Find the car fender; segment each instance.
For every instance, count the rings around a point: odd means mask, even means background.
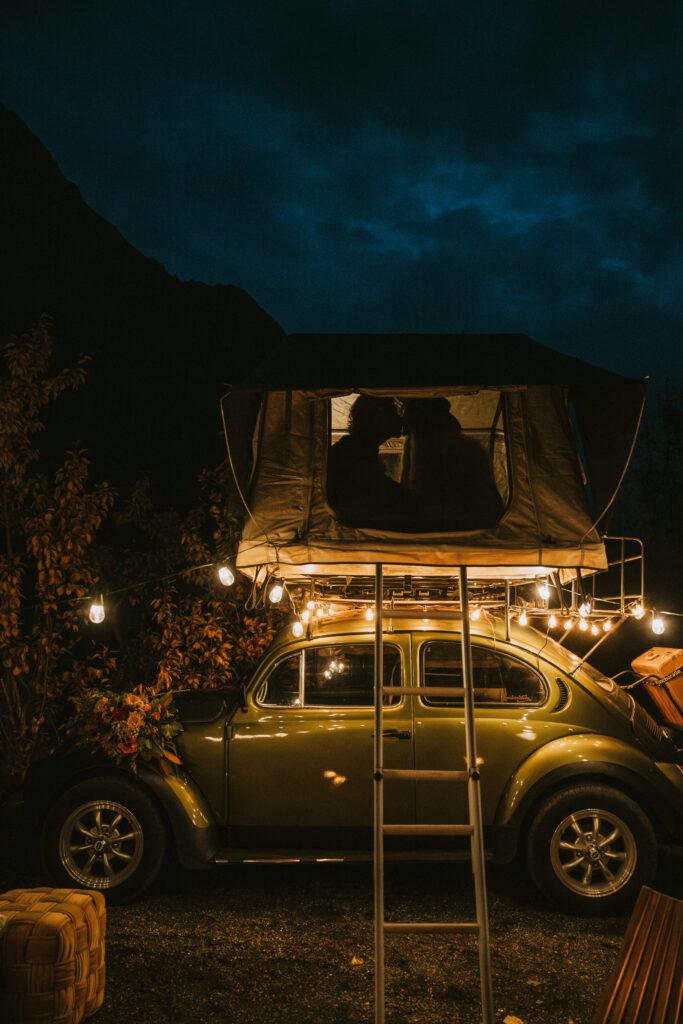
[[[218,831],[210,808],[200,789],[187,773],[180,771],[176,774],[165,776],[149,768],[140,768],[138,774],[141,780],[154,794],[166,813],[175,841],[175,845],[181,865],[188,869],[200,869],[209,865],[218,849]]]
[[[163,812],[182,866],[189,869],[203,868],[209,864],[219,847],[218,830],[211,810],[201,790],[188,774],[181,769],[167,776],[148,766],[140,765],[137,772],[133,772],[99,754],[76,748],[64,754],[38,762],[30,771],[25,792],[25,820],[40,825],[50,807],[60,794],[83,780],[101,775],[121,776],[135,783],[153,799]]]
[[[589,779],[612,785],[634,798],[658,829],[670,832],[667,820],[673,812],[678,817],[683,809],[680,794],[671,786],[652,760],[636,748],[618,739],[609,736],[591,733],[567,736],[553,740],[538,749],[520,764],[507,783],[496,810],[495,824],[503,828],[519,829],[533,808],[541,798],[563,787]],[[670,789],[668,801],[663,794]]]

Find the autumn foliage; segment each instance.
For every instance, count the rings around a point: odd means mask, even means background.
[[[239,584],[227,591],[218,581],[215,562],[234,553],[237,521],[225,466],[201,474],[196,506],[189,514],[153,505],[149,481],[136,484],[127,498],[117,498],[108,484],[91,482],[87,454],[78,447],[64,455],[56,466],[44,466],[38,442],[47,410],[65,391],[85,384],[86,360],[72,369],[53,371],[49,321],[44,319],[27,333],[5,345],[5,366],[0,376],[0,738],[0,795],[19,783],[33,760],[53,750],[64,738],[74,699],[83,703],[92,691],[126,694],[143,684],[151,696],[175,688],[234,685],[255,664],[272,639],[278,616],[246,611],[247,587]],[[103,593],[107,620],[102,626],[92,626],[87,615],[91,596]]]
[[[269,645],[282,616],[274,610],[264,614],[248,610],[249,589],[240,579],[229,589],[219,583],[217,565],[234,557],[237,533],[234,498],[225,465],[200,474],[197,507],[184,517],[169,508],[154,509],[148,481],[136,486],[130,499],[122,503],[116,514],[117,536],[127,538],[127,546],[116,550],[116,564],[124,570],[116,579],[116,586],[133,586],[126,594],[126,601],[137,624],[122,654],[121,672],[130,680],[143,681],[156,693],[172,688],[198,688],[230,685],[249,673]],[[135,584],[144,580],[152,581],[142,588]]]
[[[88,478],[88,463],[83,451],[70,451],[52,474],[40,467],[37,437],[42,428],[44,409],[66,390],[81,386],[85,375],[84,364],[55,374],[50,372],[49,322],[44,321],[5,347],[6,371],[0,379],[0,488],[3,541],[0,557],[0,728],[3,774],[21,777],[34,757],[53,748],[58,739],[60,719],[68,712],[67,696],[100,682],[112,672],[113,659],[105,647],[93,648],[80,642],[84,618],[81,600],[98,586],[99,577],[92,558],[92,540],[112,506],[114,496],[106,484],[92,486]]]

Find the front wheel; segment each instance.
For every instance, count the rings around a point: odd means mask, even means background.
[[[42,853],[46,868],[53,879],[60,885],[97,889],[104,892],[109,902],[125,902],[134,898],[150,885],[160,869],[165,852],[166,838],[164,823],[154,803],[138,786],[124,778],[103,776],[85,780],[65,792],[54,804],[47,816],[42,833]]]
[[[537,810],[528,833],[527,860],[531,875],[540,890],[554,903],[569,911],[587,914],[618,914],[629,909],[643,884],[649,884],[654,877],[657,861],[657,842],[650,822],[638,805],[626,795],[605,785],[584,784],[560,791],[544,802]]]

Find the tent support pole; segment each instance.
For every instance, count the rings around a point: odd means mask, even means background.
[[[510,641],[510,585],[509,581],[505,581],[505,637],[506,641]]]
[[[374,649],[374,766],[373,773],[374,787],[374,919],[375,941],[375,1024],[384,1024],[385,1016],[384,916],[384,861],[383,828],[384,813],[383,802],[383,696],[382,692],[383,680],[383,565],[377,562],[375,569],[375,626]]]
[[[474,712],[474,690],[467,581],[467,570],[465,566],[460,566],[461,634],[467,766],[468,770],[468,790],[469,820],[473,830],[471,841],[472,864],[475,892],[476,914],[479,930],[478,934],[479,960],[483,1024],[493,1024],[494,1019],[491,975],[487,900],[479,765],[477,757]]]
[[[625,540],[622,536],[621,541],[620,573],[620,611],[623,616],[625,610]]]

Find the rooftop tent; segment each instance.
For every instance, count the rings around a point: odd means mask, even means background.
[[[223,416],[231,464],[247,507],[236,567],[252,574],[262,565],[290,578],[318,575],[372,575],[379,561],[395,574],[452,575],[457,565],[472,567],[470,577],[524,579],[554,568],[602,569],[607,561],[595,523],[605,520],[631,451],[644,400],[644,384],[597,368],[543,346],[524,335],[327,335],[291,335],[237,388],[233,388],[223,399]],[[342,495],[353,497],[369,486],[360,461],[357,474],[346,472],[344,488],[334,488],[332,477],[345,444],[347,454],[362,449],[349,443],[365,410],[383,407],[405,425],[375,445],[388,480],[386,511],[377,517],[352,516]],[[451,478],[449,497],[461,506],[467,494],[476,506],[477,487],[471,483],[474,463],[485,474],[497,513],[426,517],[413,468],[425,464],[425,444],[432,444],[431,463],[437,465],[439,479]],[[416,415],[441,415],[442,433],[429,433]],[[410,492],[412,521],[392,514]],[[365,400],[352,412],[359,395],[385,399],[384,404]],[[456,439],[456,447],[445,445],[445,429]]]

